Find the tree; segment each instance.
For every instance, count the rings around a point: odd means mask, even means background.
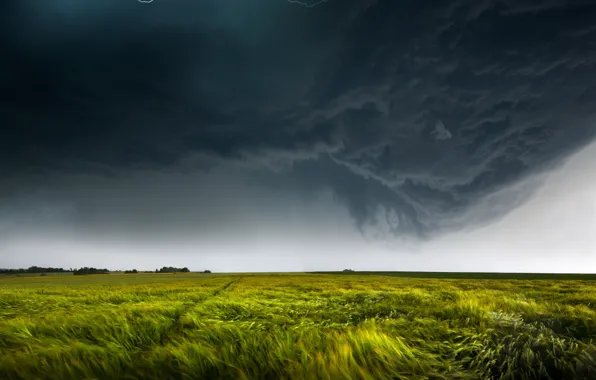
[[[103,269],[99,269],[91,267],[85,267],[77,269],[73,270],[73,275],[81,275],[100,274],[109,274],[109,270],[104,268]]]
[[[209,273],[213,273],[209,270],[204,270],[203,274],[204,273],[209,274]]]
[[[186,272],[190,272],[188,268],[186,267],[182,268],[170,267],[165,267],[165,266],[158,270],[159,273],[167,273]]]
[[[0,274],[4,273],[4,274],[27,273],[35,273],[39,274],[44,273],[62,273],[67,272],[62,268],[44,267],[32,266],[26,269],[22,268],[16,269],[0,269]]]

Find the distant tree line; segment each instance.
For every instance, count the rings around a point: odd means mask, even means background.
[[[101,274],[109,274],[109,270],[104,268],[102,269],[95,268],[91,267],[84,267],[79,269],[75,269],[73,272],[74,275],[82,275]]]
[[[160,269],[156,269],[155,272],[156,273],[173,273],[180,272],[187,273],[191,271],[186,267],[182,268],[170,267],[165,267],[165,266]]]
[[[109,274],[110,270],[103,268],[102,269],[91,267],[84,267],[77,269],[70,268],[66,270],[63,268],[43,267],[33,266],[28,268],[10,269],[0,268],[0,274],[13,274],[36,273],[40,274],[51,273],[72,273],[76,275],[105,274]],[[123,271],[125,274],[148,273],[174,273],[178,272],[187,273],[191,271],[186,267],[181,268],[164,266],[160,269],[156,269],[155,272],[151,271],[143,271],[141,272],[136,269],[128,270]],[[211,273],[208,269],[203,273]]]
[[[26,269],[22,268],[16,269],[6,269],[0,268],[0,274],[8,274],[29,273],[55,273],[70,272],[62,268],[44,267],[33,266]]]

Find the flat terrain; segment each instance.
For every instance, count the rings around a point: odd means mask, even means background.
[[[596,379],[596,345],[591,340],[596,337],[596,281],[560,279],[486,279],[410,278],[387,274],[262,274],[257,275],[161,274],[58,276],[36,277],[0,277],[0,379],[285,379]]]

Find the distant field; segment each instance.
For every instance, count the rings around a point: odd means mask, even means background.
[[[596,281],[596,274],[571,274],[563,273],[559,274],[553,273],[520,273],[470,272],[381,272],[362,272],[311,272],[317,274],[331,274],[354,275],[364,275],[389,276],[415,278],[434,278],[457,279],[507,279],[512,280],[516,279],[523,280],[543,279],[554,280],[589,280]]]
[[[596,336],[596,281],[587,278],[537,280],[540,276],[515,280],[430,278],[427,274],[406,277],[396,272],[379,274],[169,274],[21,277],[0,276],[0,379],[378,379],[596,379],[596,345],[591,342]]]
[[[506,273],[484,272],[421,272],[403,271],[381,272],[377,271],[373,272],[360,271],[356,272],[348,272],[334,271],[332,272],[309,272],[304,274],[336,275],[385,276],[415,278],[458,279],[479,279],[532,280],[536,279],[555,280],[585,280],[596,281],[596,274],[540,273]],[[218,275],[292,275],[297,273],[221,273]],[[0,274],[0,278],[4,276],[11,277],[39,277],[41,273],[20,273],[18,274]],[[73,275],[73,272],[53,273],[49,272],[44,275],[61,276],[66,276]],[[140,272],[136,275],[171,275],[175,273],[155,273],[151,272],[147,273]],[[120,272],[111,272],[112,275],[121,275],[126,273]],[[175,274],[182,274],[181,272]]]

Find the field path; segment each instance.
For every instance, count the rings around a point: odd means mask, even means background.
[[[237,277],[232,280],[221,287],[213,291],[210,297],[207,298],[211,298],[216,297],[234,287],[241,279],[241,277]]]
[[[180,312],[178,318],[178,320],[185,314],[193,307],[202,303],[210,299],[217,297],[233,288],[240,280],[240,277],[237,277],[219,287],[211,291],[206,293],[205,296],[198,300],[191,302],[186,303]]]
[[[202,298],[196,301],[192,302],[185,303],[184,306],[179,309],[177,314],[173,317],[173,323],[169,330],[173,337],[174,336],[179,335],[183,329],[182,325],[183,325],[182,321],[184,316],[194,307],[208,300],[218,296],[227,291],[234,286],[241,280],[238,276],[230,281],[208,293]]]

